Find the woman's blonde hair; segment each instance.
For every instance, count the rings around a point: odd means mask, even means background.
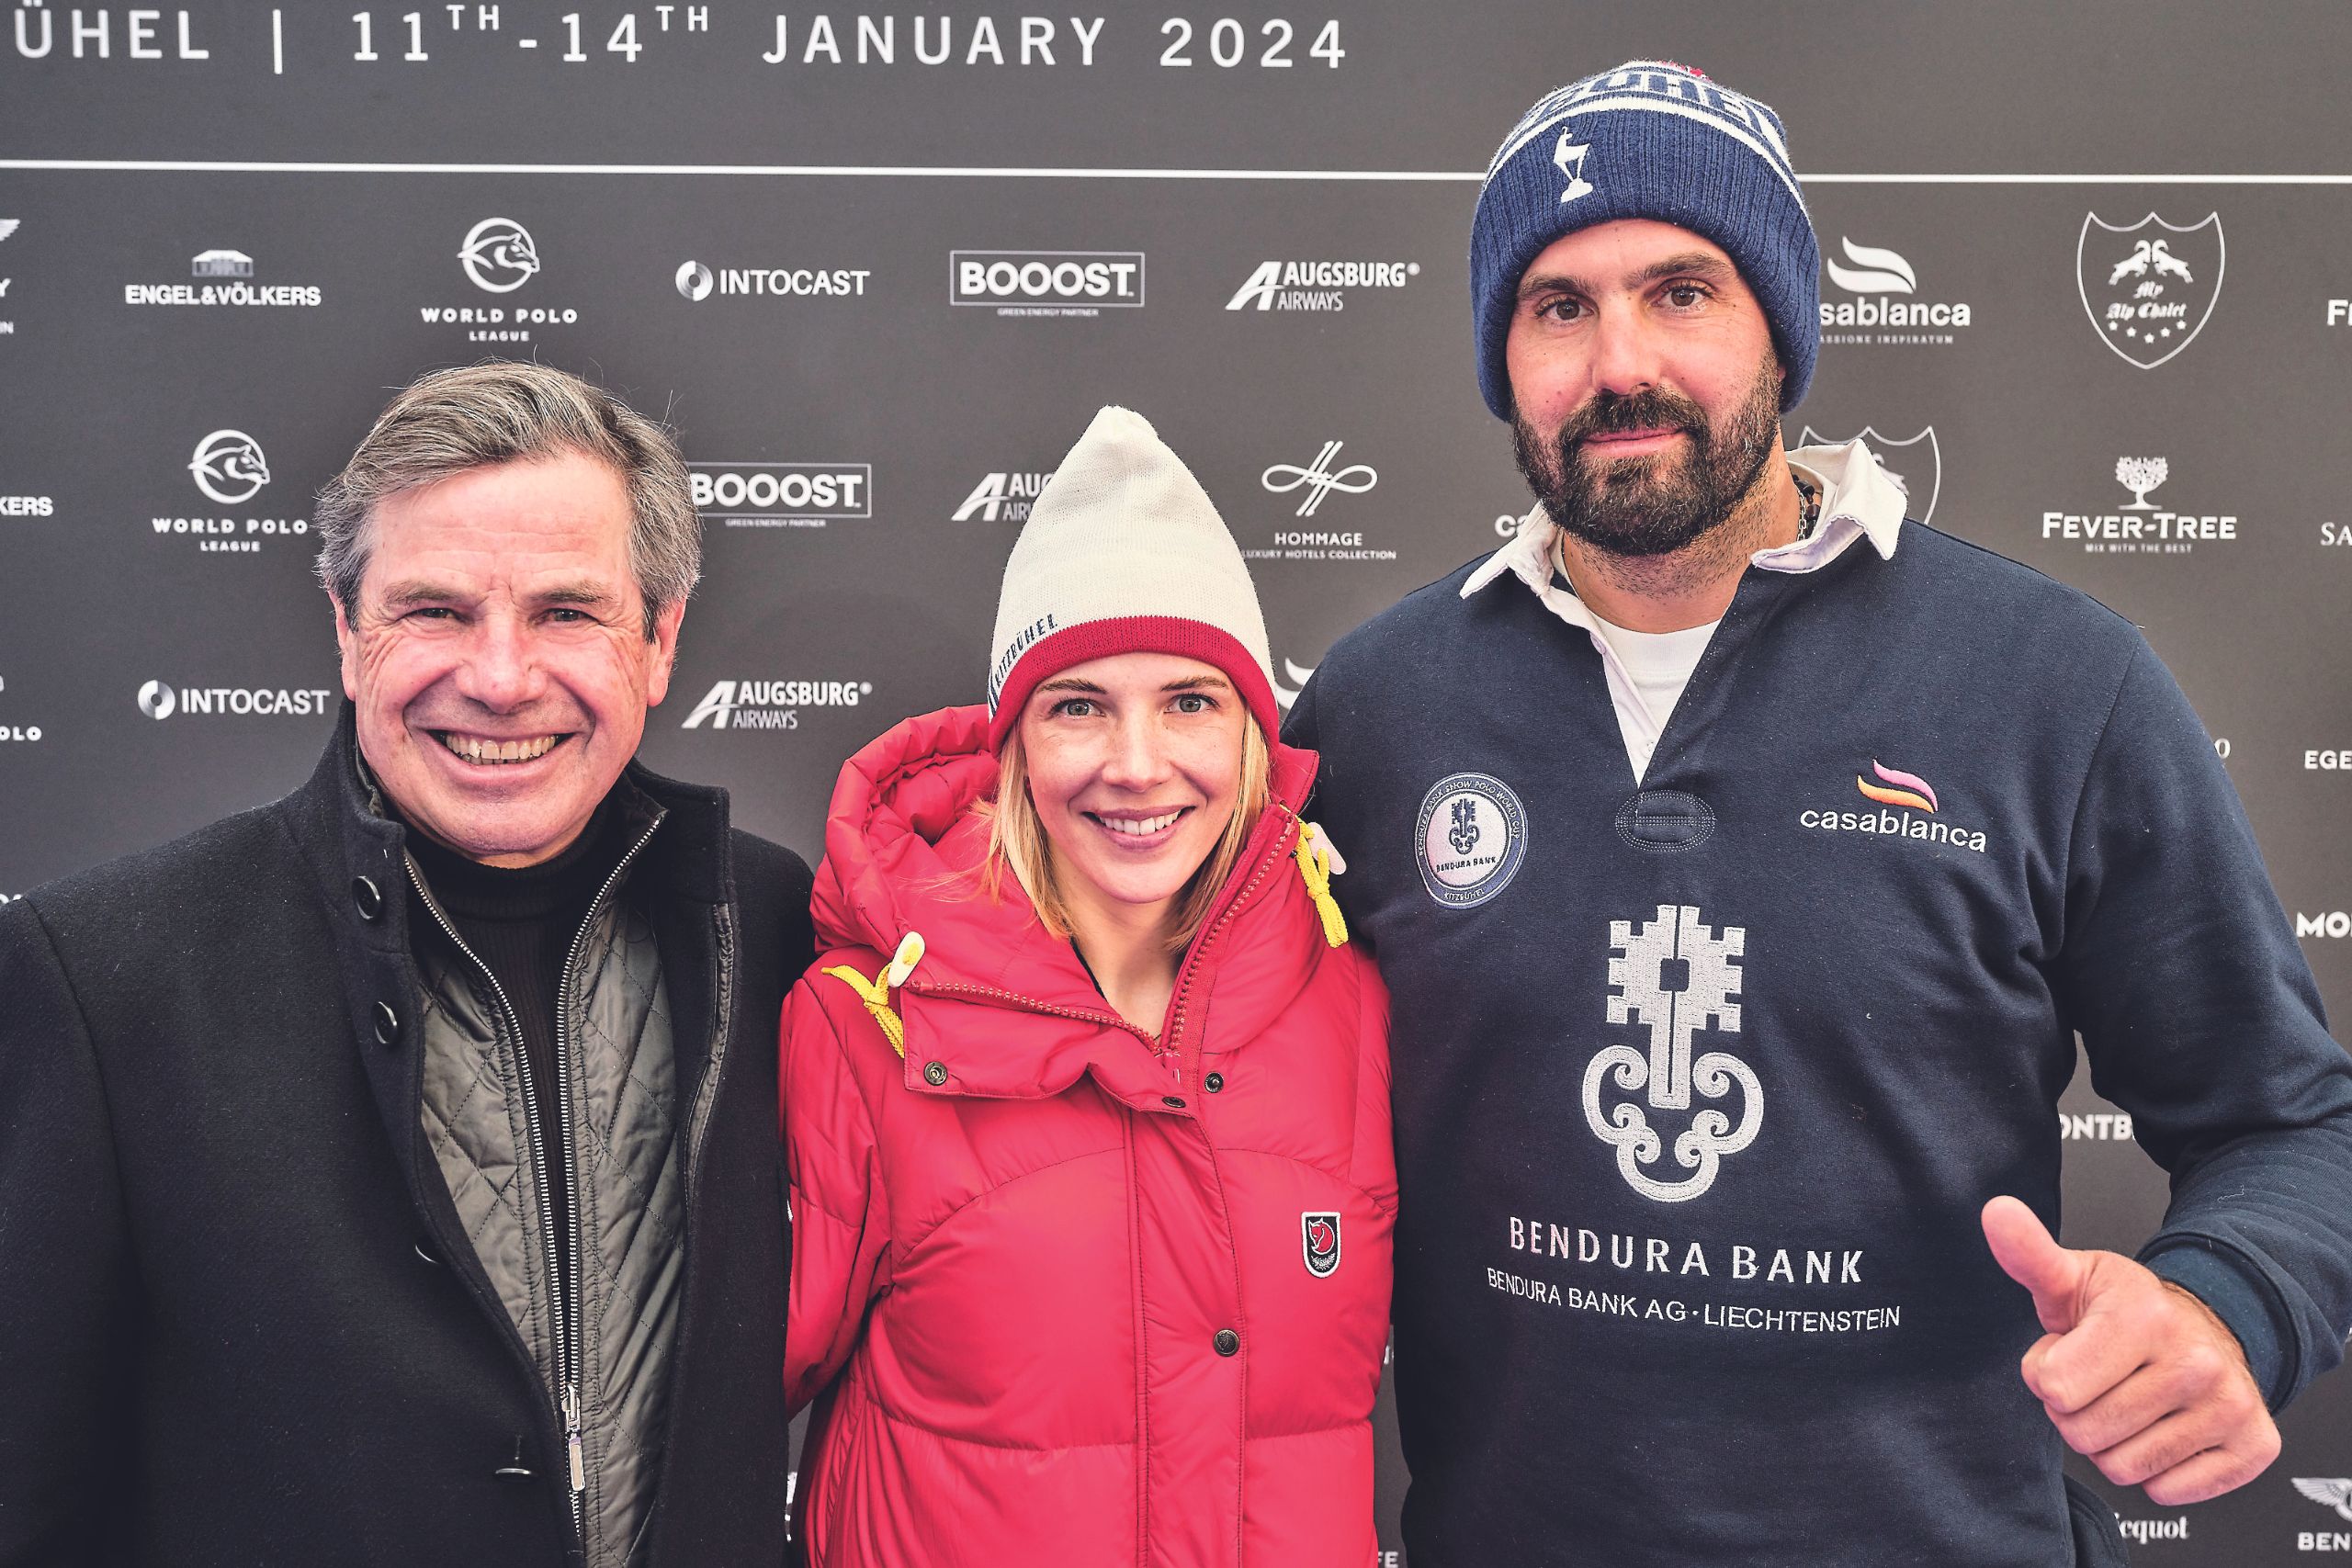
[[[1051,843],[1029,791],[1024,751],[1017,725],[1001,747],[998,788],[993,801],[985,806],[991,828],[982,883],[991,899],[1000,897],[1003,876],[1009,873],[1027,894],[1043,927],[1057,941],[1072,935],[1069,909],[1057,880]],[[1217,842],[1178,897],[1177,919],[1167,942],[1170,952],[1188,949],[1212,910],[1217,893],[1231,874],[1271,798],[1271,757],[1266,737],[1254,718],[1245,722],[1235,807]]]

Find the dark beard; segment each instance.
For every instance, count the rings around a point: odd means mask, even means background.
[[[1780,435],[1776,365],[1767,358],[1747,399],[1718,434],[1701,406],[1678,392],[1657,387],[1629,395],[1600,392],[1569,417],[1548,446],[1520,416],[1513,418],[1515,456],[1521,471],[1552,519],[1565,531],[1603,551],[1621,557],[1647,558],[1678,552],[1728,519],[1757,486]],[[1618,459],[1593,457],[1581,444],[1589,434],[1667,427],[1688,433],[1690,450]]]

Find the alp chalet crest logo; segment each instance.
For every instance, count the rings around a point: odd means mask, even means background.
[[[2218,211],[2188,227],[2174,225],[2153,212],[2127,228],[2108,223],[2094,212],[2086,214],[2078,240],[2077,281],[2085,309],[2101,341],[2126,362],[2151,370],[2176,356],[2197,336],[2211,314],[2223,276],[2226,249]]]
[[[1932,423],[1908,438],[1896,439],[1878,433],[1869,424],[1849,436],[1827,437],[1807,423],[1799,438],[1798,446],[1823,445],[1842,446],[1857,438],[1865,442],[1871,457],[1905,494],[1908,503],[1906,513],[1916,521],[1924,525],[1931,520],[1939,491],[1941,465],[1939,444]]]
[[[1340,1215],[1335,1212],[1306,1212],[1301,1217],[1303,1258],[1307,1271],[1316,1278],[1328,1278],[1335,1272],[1340,1261]]]

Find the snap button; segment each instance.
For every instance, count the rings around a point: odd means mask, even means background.
[[[1185,1108],[1186,1102],[1182,1098],[1172,1096],[1162,1097],[1162,1102],[1165,1107],[1171,1110],[1181,1110]]]
[[[390,1047],[398,1042],[401,1030],[399,1015],[389,1004],[379,1001],[374,1007],[374,1034],[379,1044]]]
[[[934,1060],[927,1064],[923,1069],[923,1076],[927,1084],[935,1088],[944,1086],[949,1073],[944,1063]]]
[[[511,1461],[495,1469],[492,1473],[494,1478],[506,1483],[525,1483],[535,1479],[535,1472],[522,1463],[523,1440],[519,1438],[515,1441],[514,1454]]]
[[[1204,1086],[1208,1091],[1213,1093],[1221,1092],[1225,1082],[1222,1074],[1217,1072],[1210,1072],[1205,1077]]]
[[[350,889],[356,908],[363,919],[371,922],[380,919],[384,907],[383,896],[378,885],[369,876],[360,875],[351,879]]]
[[[1239,1336],[1233,1329],[1220,1329],[1214,1337],[1214,1348],[1218,1355],[1228,1358],[1238,1353],[1240,1344]]]

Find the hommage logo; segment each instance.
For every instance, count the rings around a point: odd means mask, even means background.
[[[1270,682],[1272,691],[1280,707],[1286,712],[1294,705],[1300,693],[1315,672],[1316,666],[1302,666],[1285,658],[1283,661],[1283,669],[1292,684],[1286,686],[1280,681]]]
[[[1904,491],[1909,503],[1906,510],[1913,520],[1924,524],[1930,522],[1939,495],[1941,467],[1939,443],[1932,423],[1908,438],[1896,439],[1882,434],[1869,424],[1852,435],[1838,438],[1822,435],[1807,423],[1799,439],[1797,446],[1842,446],[1856,439],[1863,440],[1874,461]],[[1889,453],[1900,454],[1890,461]]]
[[[1271,493],[1284,494],[1305,488],[1307,492],[1295,513],[1301,518],[1312,516],[1333,490],[1351,494],[1365,494],[1376,485],[1378,473],[1367,465],[1354,464],[1334,471],[1330,465],[1344,445],[1340,440],[1327,441],[1311,465],[1306,467],[1280,464],[1270,466],[1261,476],[1262,486]]]
[[[1610,925],[1608,1022],[1640,1025],[1649,1036],[1646,1052],[1622,1043],[1605,1046],[1589,1060],[1583,1078],[1583,1105],[1590,1131],[1615,1150],[1618,1172],[1636,1193],[1658,1202],[1684,1201],[1704,1194],[1716,1180],[1724,1157],[1747,1148],[1760,1129],[1764,1097],[1759,1079],[1748,1064],[1726,1051],[1697,1052],[1696,1036],[1704,1029],[1728,1035],[1741,1033],[1746,929],[1728,925],[1714,936],[1696,907],[1661,904],[1644,925],[1615,919]],[[1739,1089],[1737,1122],[1717,1106],[1693,1110],[1694,1097],[1724,1101],[1736,1085]],[[1650,1112],[1690,1113],[1679,1134],[1651,1126]],[[1674,1164],[1687,1174],[1670,1178],[1649,1172],[1664,1156],[1671,1134]],[[1626,1094],[1643,1090],[1645,1098],[1608,1104],[1604,1087],[1611,1080]]]
[[[2190,226],[2175,225],[2152,211],[2133,225],[2117,226],[2087,212],[2078,237],[2077,276],[2079,297],[2099,339],[2121,358],[2140,368],[2152,369],[2177,355],[2201,331],[2214,310],[2225,266],[2225,241],[2217,210]]]

